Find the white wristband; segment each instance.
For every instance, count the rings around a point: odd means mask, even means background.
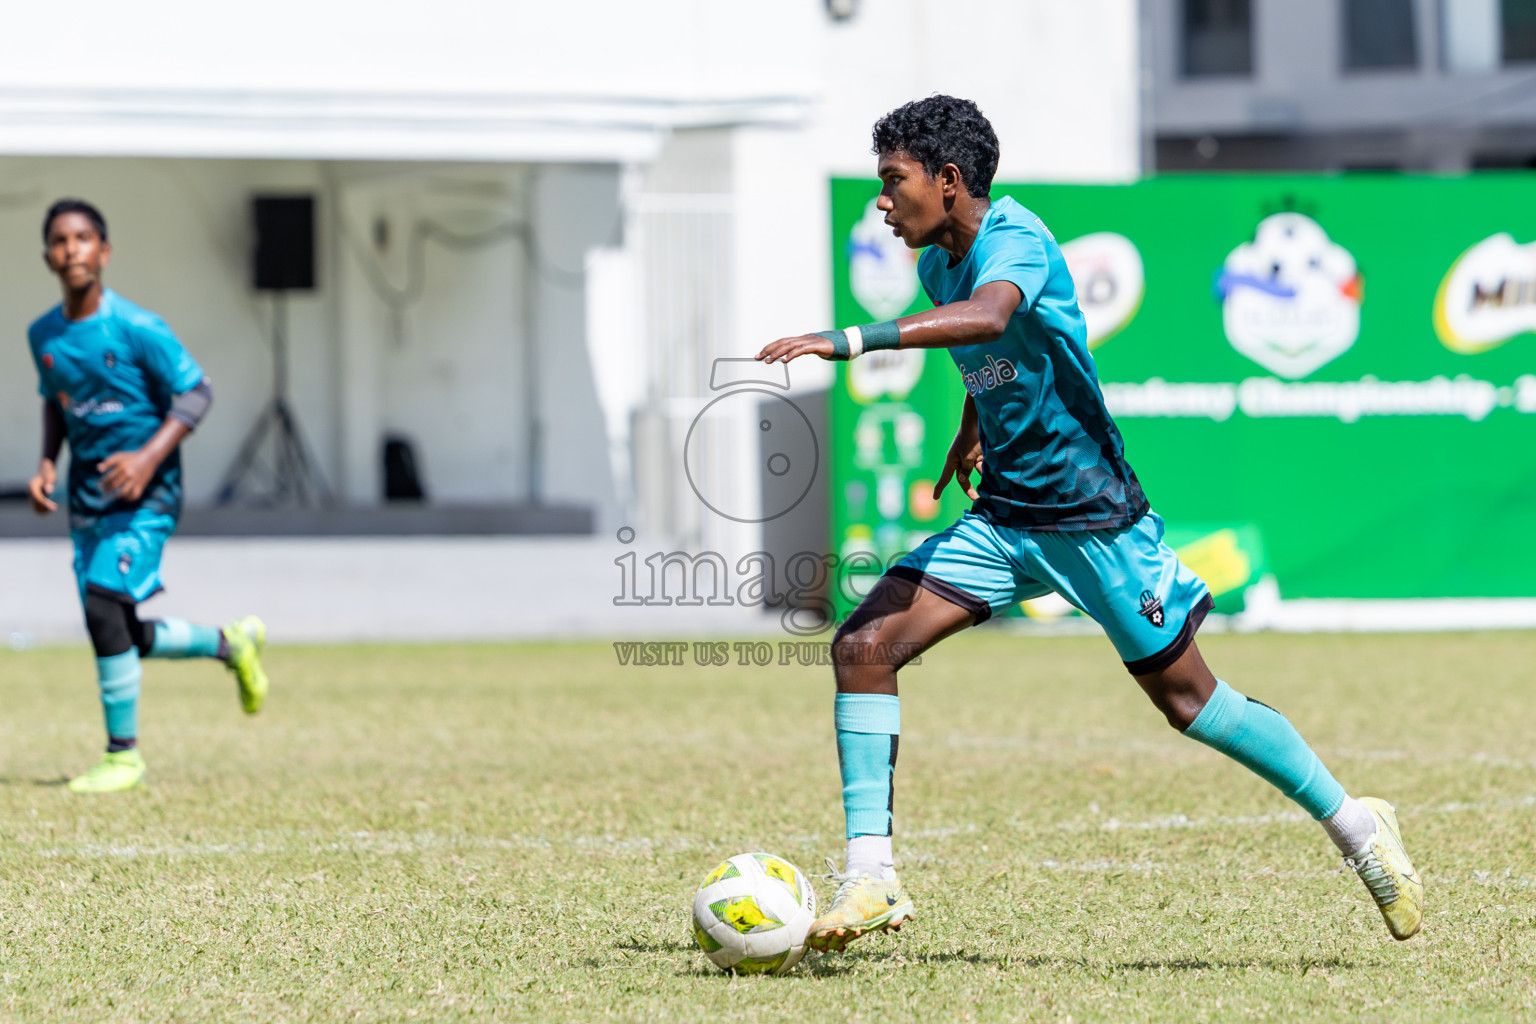
[[[864,346],[860,328],[855,326],[844,328],[844,333],[847,339],[849,347],[849,353],[848,357],[850,360],[863,354]]]

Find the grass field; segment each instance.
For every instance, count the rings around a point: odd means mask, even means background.
[[[1165,727],[1101,639],[1027,639],[988,629],[953,639],[904,676],[904,732],[897,778],[898,859],[919,911],[915,927],[806,962],[788,977],[728,979],[692,948],[686,908],[699,878],[726,854],[768,848],[815,872],[843,843],[826,668],[619,668],[611,645],[277,648],[268,653],[275,691],[267,712],[244,720],[225,673],[208,663],[150,663],[142,715],[150,786],[116,797],[73,797],[59,783],[97,757],[101,733],[86,649],[0,654],[5,755],[0,788],[0,1018],[25,1021],[616,1020],[1452,1021],[1536,1019],[1536,634],[1358,637],[1211,636],[1202,646],[1219,675],[1288,713],[1353,792],[1394,799],[1427,887],[1428,918],[1420,938],[1393,944],[1355,877],[1343,874],[1323,834],[1259,780]]]

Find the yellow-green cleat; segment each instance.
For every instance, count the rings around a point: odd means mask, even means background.
[[[1356,856],[1344,858],[1361,878],[1381,911],[1393,937],[1398,940],[1409,939],[1421,929],[1423,915],[1423,885],[1403,847],[1394,808],[1383,799],[1363,797],[1358,800],[1371,811],[1376,820],[1376,830],[1370,842]]]
[[[142,784],[146,773],[146,764],[137,748],[106,753],[102,759],[83,774],[71,779],[66,787],[73,793],[105,793],[129,790]]]
[[[854,876],[837,872],[830,858],[826,861],[829,869],[828,879],[839,883],[831,909],[812,923],[807,940],[809,947],[823,952],[840,951],[852,941],[872,932],[899,931],[904,922],[915,920],[915,908],[898,879],[884,880],[865,875]]]
[[[260,655],[265,643],[266,627],[255,615],[242,618],[223,627],[221,631],[228,650],[226,665],[236,677],[242,706],[246,713],[254,714],[261,710],[269,691],[269,680],[261,664]]]

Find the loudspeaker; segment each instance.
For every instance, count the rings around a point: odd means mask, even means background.
[[[309,290],[315,288],[314,201],[312,196],[257,197],[253,201],[256,241],[254,256],[254,284],[256,289],[266,291]]]
[[[413,447],[408,440],[397,436],[385,436],[383,451],[384,496],[387,501],[424,501],[426,496],[416,464]]]

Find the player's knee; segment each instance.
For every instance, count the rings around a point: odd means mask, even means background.
[[[831,653],[833,664],[840,676],[845,667],[857,664],[859,652],[869,645],[869,637],[862,635],[864,632],[844,621],[834,634],[831,646]]]
[[[840,692],[894,693],[895,677],[899,670],[917,654],[919,649],[915,644],[883,641],[874,627],[839,632],[834,638],[832,649],[835,679]]]
[[[845,622],[834,635],[831,647],[831,652],[835,675],[840,687],[857,686],[858,682],[873,669],[869,653],[874,647],[875,630],[866,626],[862,628]]]
[[[136,619],[133,606],[119,599],[94,592],[87,592],[85,600],[85,615],[87,627],[97,658],[117,656],[136,646],[129,619]]]
[[[1185,732],[1194,722],[1198,716],[1198,711],[1191,712],[1181,706],[1174,706],[1161,708],[1170,727],[1181,733]]]
[[[129,609],[129,626],[131,642],[138,650],[141,657],[149,657],[155,641],[157,620],[139,620],[135,606]]]
[[[1188,729],[1198,717],[1204,706],[1204,700],[1197,695],[1186,690],[1150,695],[1154,704],[1164,715],[1169,726],[1182,733]]]

